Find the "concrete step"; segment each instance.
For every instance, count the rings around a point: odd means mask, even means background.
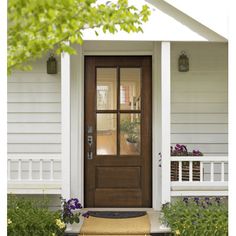
[[[170,233],[155,233],[151,234],[151,236],[172,236],[172,234]],[[65,233],[64,236],[78,236],[78,233]]]
[[[158,211],[156,211],[151,208],[86,208],[82,210],[84,211],[82,212],[93,211],[146,211],[149,217],[151,227],[150,231],[151,235],[156,236],[167,236],[171,235],[170,232],[171,232],[170,229],[163,226],[160,221],[160,212]],[[67,228],[66,233],[65,235],[70,236],[76,235],[78,236],[79,233],[83,223],[84,217],[81,216],[79,224],[73,224],[69,227]]]

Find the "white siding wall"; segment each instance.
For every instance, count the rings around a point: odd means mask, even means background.
[[[171,82],[171,139],[172,145],[179,143],[186,144],[189,150],[195,149],[199,149],[207,155],[223,155],[227,154],[227,125],[227,61],[227,44],[219,43],[172,43],[171,54],[172,77]],[[60,113],[60,73],[56,75],[46,75],[46,62],[47,58],[44,58],[33,65],[33,70],[29,72],[17,72],[12,74],[8,81],[8,153],[60,153],[60,132],[61,134],[60,126],[61,122]],[[190,72],[178,72],[177,66],[178,56],[183,49],[190,58]],[[85,51],[92,50],[97,44],[87,42],[84,46]],[[121,43],[112,42],[112,48],[117,49]],[[146,50],[152,50],[152,43],[146,43]],[[99,48],[103,48],[104,43],[100,43]],[[60,72],[60,60],[58,70]]]
[[[171,140],[172,146],[177,143],[186,144],[189,150],[198,149],[206,155],[226,155],[228,151],[227,144],[228,125],[227,96],[227,44],[221,43],[172,43],[171,50]],[[60,154],[61,150],[61,141],[60,86],[60,59],[58,59],[58,75],[47,75],[46,70],[46,63],[47,57],[33,64],[33,70],[29,72],[15,72],[8,80],[8,154]],[[113,55],[118,54],[123,55],[135,52],[139,55],[153,53],[153,42],[99,42],[89,41],[84,43],[83,50],[85,54],[96,55],[102,54]],[[178,56],[183,49],[190,58],[190,71],[185,73],[178,72],[177,66]],[[16,176],[16,167],[13,162],[11,175]],[[75,124],[77,121],[77,115],[71,117]],[[79,108],[73,105],[72,111]],[[205,166],[205,174],[207,174],[207,166]],[[76,160],[78,155],[73,155]],[[33,175],[38,175],[37,170]],[[78,104],[74,100],[72,104]],[[71,147],[76,149],[75,144]],[[156,70],[160,71],[159,66]],[[45,179],[47,174],[44,173]],[[27,165],[24,169],[27,170]]]
[[[173,146],[177,143],[186,144],[190,151],[199,149],[206,155],[226,155],[228,152],[228,131],[227,100],[228,96],[227,89],[227,44],[221,43],[172,43],[171,60],[172,72],[171,77],[171,141]],[[183,49],[189,57],[190,68],[189,72],[178,72],[178,68],[177,64],[179,55]]]
[[[60,60],[58,59],[58,75],[48,75],[46,72],[46,64],[47,58],[43,58],[42,60],[33,63],[33,70],[28,72],[14,72],[8,80],[8,153],[33,153],[40,153],[44,154],[53,153],[60,153],[61,149],[60,145],[61,141],[61,136],[60,97]]]

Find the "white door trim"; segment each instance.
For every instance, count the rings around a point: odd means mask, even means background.
[[[153,152],[152,169],[152,200],[153,198],[152,207],[156,210],[160,210],[161,204],[160,168],[158,164],[158,154],[161,148],[160,143],[161,120],[160,111],[160,43],[154,43],[153,51],[147,51],[137,55],[137,51],[131,52],[118,51],[90,52],[89,53],[83,52],[83,47],[79,46],[75,46],[79,54],[72,56],[72,65],[71,63],[72,77],[72,96],[76,101],[72,104],[71,111],[72,124],[71,129],[72,136],[71,141],[72,154],[71,157],[71,180],[72,184],[71,195],[73,197],[78,197],[84,206],[84,56],[89,55],[98,55],[102,56],[107,55],[126,55],[130,56],[143,55],[149,55],[153,56],[152,61],[152,66],[153,68],[152,73],[153,93],[152,102],[153,106],[152,109],[153,113],[152,115],[153,119],[152,123],[153,135],[153,147],[152,154]],[[76,144],[78,148],[75,147]]]
[[[170,59],[171,46],[170,42],[161,42],[161,59],[162,57],[161,66],[161,122],[162,125],[161,130],[161,138],[162,148],[161,146],[162,154],[162,170],[161,174],[162,186],[162,204],[164,204],[171,201],[170,200],[170,145],[170,104],[171,100],[170,97],[171,93],[170,89],[171,79],[171,64]]]
[[[70,85],[70,55],[67,53],[62,53],[61,56],[61,155],[61,163],[62,183],[61,181],[62,189],[62,197],[67,199],[70,198],[71,189],[70,186],[71,183],[70,178],[70,174],[71,170],[70,161],[71,160],[70,153],[71,149],[70,144],[71,146],[70,139],[71,132],[70,119],[70,94],[71,90]]]
[[[89,52],[84,52],[83,56],[91,56],[89,55],[94,56],[123,56],[121,55],[126,56],[149,56],[153,54],[153,51],[106,51],[100,52],[102,51],[87,51]]]
[[[152,174],[152,182],[153,188],[152,186],[153,195],[152,197],[153,201],[152,205],[155,210],[161,210],[161,165],[159,153],[161,153],[161,139],[160,141],[161,133],[161,68],[161,46],[160,42],[154,42],[152,68],[152,124],[152,138],[153,142],[152,145],[153,149],[152,151],[153,155]]]
[[[84,151],[84,91],[84,64],[83,47],[79,45],[74,46],[77,51],[76,55],[71,56],[71,197],[78,197],[81,203],[84,204],[84,157],[83,159]]]

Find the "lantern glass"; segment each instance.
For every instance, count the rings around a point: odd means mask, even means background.
[[[48,58],[47,63],[47,74],[57,74],[57,63],[56,58],[52,55]]]
[[[182,52],[180,56],[179,55],[178,64],[178,70],[181,72],[185,72],[189,71],[189,59],[185,53],[186,52]]]

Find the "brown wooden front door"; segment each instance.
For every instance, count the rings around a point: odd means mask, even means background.
[[[152,106],[151,71],[151,57],[147,56],[86,56],[85,61],[85,156],[85,207],[151,207],[152,197],[152,170],[151,166],[152,158],[152,114],[151,110]]]

